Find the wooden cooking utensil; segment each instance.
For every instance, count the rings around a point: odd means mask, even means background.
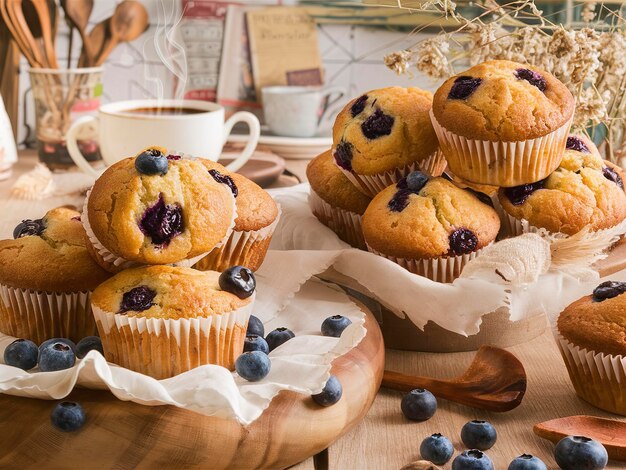
[[[0,0],[0,13],[8,30],[22,53],[28,61],[31,67],[44,67],[43,56],[35,40],[31,36],[32,42],[29,41],[28,35],[24,33],[23,29],[27,28],[26,21],[20,11],[22,22],[15,18],[13,7],[14,0]]]
[[[535,434],[556,444],[564,437],[574,435],[584,436],[598,441],[603,444],[607,451],[610,459],[621,461],[626,461],[626,423],[610,419],[582,415],[559,418],[537,424],[532,428]]]
[[[118,4],[110,21],[109,30],[110,34],[110,38],[106,43],[103,49],[98,56],[95,65],[101,65],[119,43],[132,41],[140,36],[147,28],[149,24],[147,11],[143,5],[135,0],[124,0],[122,3]]]
[[[48,0],[30,0],[36,12],[42,39],[43,41],[46,65],[52,68],[58,68],[54,46],[53,27],[53,18],[49,6]],[[10,0],[13,4],[13,8],[16,13],[24,15],[23,10],[24,3],[23,0]],[[28,28],[23,32],[28,33],[33,37],[36,37],[30,23],[26,22]]]
[[[525,370],[520,361],[512,354],[505,350],[490,346],[483,346],[478,351],[468,369],[460,376],[451,380],[441,380],[425,377],[412,376],[385,370],[381,387],[404,391],[409,391],[416,388],[425,388],[432,392],[435,396],[465,405],[490,411],[500,412],[509,411],[517,407],[521,402],[525,393],[527,383]]]
[[[105,44],[109,38],[109,28],[111,17],[109,17],[95,25],[89,33],[88,36],[88,40],[91,45],[94,56],[92,60],[88,60],[84,48],[79,60],[79,67],[83,67],[86,65],[91,66],[95,65],[95,58],[100,56]]]
[[[61,6],[70,25],[77,29],[81,38],[83,44],[83,48],[89,64],[93,63],[96,53],[93,48],[86,30],[94,5],[94,0],[61,0]]]

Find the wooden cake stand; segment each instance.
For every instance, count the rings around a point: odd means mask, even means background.
[[[118,400],[109,392],[77,389],[66,399],[80,402],[87,414],[87,423],[76,433],[64,433],[52,427],[49,415],[57,402],[0,395],[0,468],[43,468],[47,469],[111,468],[122,469],[151,468],[183,469],[194,468],[286,468],[320,452],[358,423],[366,414],[373,402],[381,382],[384,366],[384,348],[381,332],[374,317],[363,305],[358,304],[366,314],[366,336],[356,347],[333,362],[332,371],[343,384],[343,398],[333,406],[323,409],[308,396],[288,391],[281,392],[258,420],[246,427],[232,420],[209,417],[171,406],[147,406]]]

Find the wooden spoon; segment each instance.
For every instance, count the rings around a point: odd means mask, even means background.
[[[537,424],[532,428],[535,434],[556,444],[564,437],[573,435],[584,436],[598,441],[603,444],[607,451],[610,459],[621,461],[626,461],[626,423],[614,420],[590,416],[568,416],[570,417],[559,418]]]
[[[465,405],[481,409],[498,412],[510,411],[518,406],[521,402],[525,393],[527,383],[525,370],[520,361],[512,354],[505,350],[490,346],[483,346],[478,351],[471,364],[464,374],[452,380],[441,380],[425,377],[412,376],[385,370],[382,382],[382,387],[405,391],[409,391],[416,388],[426,388],[436,396]]]
[[[66,18],[70,25],[78,30],[80,36],[83,44],[83,48],[89,64],[93,63],[96,52],[93,48],[86,30],[91,14],[93,10],[94,2],[93,0],[61,0],[61,6],[65,13]]]
[[[86,65],[91,66],[95,65],[95,58],[100,56],[105,44],[109,39],[109,28],[111,17],[109,17],[95,25],[89,33],[88,40],[91,45],[94,56],[91,60],[88,60],[85,51],[82,52],[79,61],[79,67],[83,67]]]
[[[37,13],[43,41],[46,60],[49,66],[53,68],[58,68],[54,43],[55,39],[52,32],[53,30],[53,17],[48,0],[30,0],[32,3]]]
[[[125,0],[117,6],[112,17],[111,17],[109,30],[110,34],[110,39],[106,44],[96,60],[96,65],[101,65],[106,59],[117,45],[122,42],[130,42],[138,38],[147,28],[149,24],[148,19],[148,14],[144,6],[136,0]]]
[[[17,4],[17,11],[15,11],[15,0],[0,0],[0,12],[5,24],[19,48],[21,52],[26,58],[32,67],[44,67],[45,64],[43,55],[36,41],[30,32],[22,11]]]

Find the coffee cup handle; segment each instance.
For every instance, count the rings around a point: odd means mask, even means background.
[[[92,167],[82,154],[78,146],[77,139],[77,135],[81,127],[93,122],[98,123],[98,118],[94,116],[84,116],[79,118],[72,123],[66,134],[66,143],[69,155],[77,166],[84,172],[96,178],[100,176],[101,172]]]
[[[234,125],[239,122],[245,122],[249,128],[249,136],[248,141],[242,152],[236,159],[226,166],[231,171],[237,171],[249,160],[256,148],[260,137],[260,124],[258,119],[253,113],[243,111],[234,113],[225,123],[224,130],[223,144],[226,143]]]
[[[342,99],[346,94],[345,88],[341,87],[331,87],[324,90],[324,95],[327,101],[325,105],[324,110],[319,119],[318,125],[328,119],[333,110],[333,105]]]

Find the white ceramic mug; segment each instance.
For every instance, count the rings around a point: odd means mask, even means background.
[[[245,122],[249,128],[249,139],[241,154],[226,167],[235,172],[248,160],[256,148],[260,135],[260,125],[258,119],[250,112],[237,112],[224,122],[224,107],[214,103],[192,100],[132,100],[112,103],[101,106],[97,116],[86,116],[75,121],[69,129],[66,136],[67,146],[70,156],[81,170],[96,177],[103,172],[95,169],[85,160],[77,144],[77,137],[85,126],[98,126],[100,152],[107,166],[127,157],[133,156],[146,147],[153,146],[165,147],[169,150],[217,161],[221,155],[222,149],[234,125],[238,122]],[[184,114],[149,114],[135,110],[156,108],[182,108],[193,109],[194,113]]]
[[[262,97],[265,120],[271,132],[277,135],[295,137],[312,137],[317,133],[320,125],[326,121],[330,115],[332,106],[345,96],[345,89],[338,87],[325,88],[300,86],[272,86],[262,88]]]

